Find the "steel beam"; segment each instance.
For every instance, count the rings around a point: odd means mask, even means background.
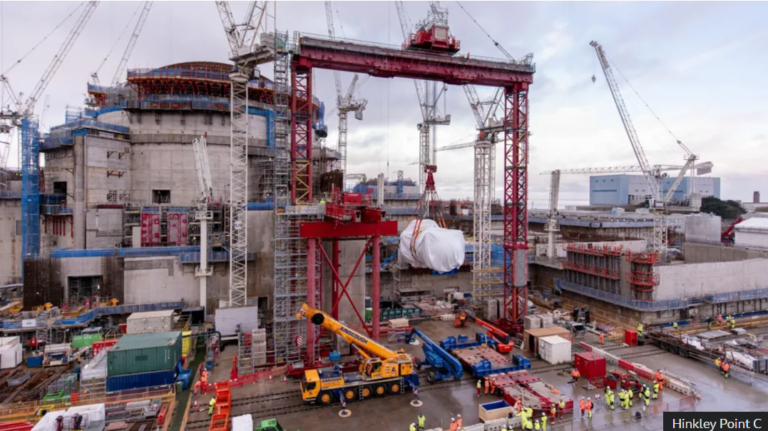
[[[514,83],[533,83],[534,65],[521,62],[464,57],[455,57],[443,56],[417,51],[409,51],[393,48],[345,41],[321,39],[315,37],[301,36],[298,42],[300,57],[310,61],[313,67],[367,74],[372,76],[389,78],[396,77],[438,81],[454,85],[472,84],[499,87],[506,87]]]
[[[291,66],[292,89],[291,112],[291,157],[292,163],[291,194],[292,204],[307,204],[312,202],[312,137],[313,133],[312,124],[313,115],[312,94],[312,68],[295,60]]]
[[[397,236],[397,221],[384,221],[376,223],[344,223],[324,222],[302,222],[299,227],[299,237],[304,238],[334,239],[349,239],[382,236]]]

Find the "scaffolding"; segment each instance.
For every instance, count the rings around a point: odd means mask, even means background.
[[[617,295],[621,294],[621,282],[620,271],[623,248],[619,246],[583,244],[572,243],[564,246],[568,254],[563,264],[563,268],[567,270],[567,278],[570,282],[593,287],[598,290]]]
[[[303,221],[318,220],[322,218],[320,207],[307,205],[293,207],[289,190],[291,167],[288,157],[289,144],[288,138],[291,128],[291,114],[289,110],[291,99],[291,90],[288,84],[290,69],[290,50],[288,33],[275,32],[275,52],[274,71],[275,107],[274,136],[275,142],[273,162],[274,212],[274,271],[273,296],[274,300],[273,319],[273,347],[275,354],[275,362],[282,363],[300,360],[301,348],[306,342],[307,323],[294,318],[306,298],[307,288],[307,241],[299,237],[299,224]],[[319,253],[315,260],[317,267],[315,274],[319,275],[320,260]]]
[[[22,213],[22,260],[39,258],[40,246],[40,215],[39,164],[40,144],[38,130],[38,121],[33,118],[24,118],[21,123],[22,179],[22,193],[21,197]]]
[[[493,268],[492,251],[491,224],[491,204],[493,200],[495,167],[495,147],[490,141],[477,141],[474,146],[475,154],[474,160],[475,164],[473,223],[474,242],[472,269],[473,298],[478,306],[481,301],[485,301],[487,296],[501,291],[503,280],[503,268]]]

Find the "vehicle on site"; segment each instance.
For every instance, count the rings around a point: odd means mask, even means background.
[[[304,303],[295,317],[309,319],[313,324],[318,325],[334,333],[356,347],[363,358],[357,372],[344,373],[340,370],[333,368],[306,370],[301,381],[302,397],[304,401],[326,405],[343,398],[348,401],[363,400],[374,396],[379,397],[389,394],[403,393],[407,387],[418,387],[418,377],[413,371],[413,358],[403,351],[396,352],[338,322],[329,315]]]
[[[254,424],[254,431],[284,431],[284,429],[279,423],[276,419],[269,419],[267,420],[263,420],[258,424]]]
[[[416,367],[420,369],[425,366],[430,368],[427,374],[427,381],[430,383],[452,379],[461,380],[463,373],[462,365],[458,360],[438,344],[434,342],[422,332],[414,328],[406,340],[409,344],[414,336],[421,338],[423,342],[423,350],[426,358],[422,361],[416,358]]]

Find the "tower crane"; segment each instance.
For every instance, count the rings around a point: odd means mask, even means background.
[[[111,82],[111,86],[114,87],[118,85],[122,75],[140,34],[153,3],[152,1],[145,1],[133,32],[126,47],[126,49],[117,68],[116,68],[115,73]]]
[[[39,136],[38,123],[34,119],[34,109],[37,102],[44,92],[65,59],[98,5],[99,1],[92,1],[87,3],[57,52],[37,83],[25,101],[21,102],[22,96],[16,97],[6,76],[0,76],[0,79],[9,92],[16,106],[16,110],[0,111],[0,120],[10,121],[1,129],[6,132],[12,127],[21,127],[20,142],[22,157],[21,165],[22,175],[22,259],[37,258],[39,254],[39,221]]]
[[[436,140],[436,125],[450,125],[450,115],[444,114],[439,111],[438,101],[443,97],[444,104],[443,111],[445,111],[445,94],[448,88],[444,85],[438,92],[436,82],[431,83],[423,80],[413,80],[422,115],[422,122],[417,125],[419,132],[419,183],[422,194],[426,188],[427,176],[427,165],[434,164],[436,153],[430,154],[430,138],[434,149]],[[456,52],[450,46],[456,47],[458,42],[450,36],[447,25],[448,9],[441,8],[438,2],[430,2],[430,9],[427,19],[419,24],[416,34],[412,32],[413,27],[405,12],[402,0],[395,3],[404,40],[403,49],[429,49],[435,52],[442,52],[448,55]],[[441,47],[448,46],[447,50]]]
[[[335,84],[337,97],[337,106],[339,121],[338,149],[340,153],[341,161],[341,165],[343,172],[347,172],[347,121],[348,113],[354,112],[356,120],[362,120],[363,116],[363,112],[367,104],[367,99],[354,99],[353,97],[358,80],[358,75],[355,73],[346,93],[342,95],[342,88],[340,72],[337,69],[334,73]],[[332,6],[330,1],[326,1],[325,4],[328,32],[331,39],[336,39],[333,18]]]
[[[216,4],[230,49],[230,58],[235,64],[234,70],[230,73],[231,89],[230,111],[231,115],[230,180],[230,230],[229,235],[230,279],[229,306],[234,307],[244,307],[247,302],[247,229],[248,169],[248,85],[250,80],[259,78],[258,65],[274,60],[274,53],[264,46],[256,44],[259,31],[266,27],[266,2],[254,2],[250,3],[242,24],[236,24],[228,1],[220,1]],[[253,22],[257,11],[259,12],[257,22]]]
[[[200,191],[195,218],[200,221],[200,266],[195,269],[195,277],[200,277],[200,289],[199,296],[200,304],[203,308],[205,313],[207,305],[207,278],[212,276],[212,269],[208,265],[209,229],[208,223],[212,218],[212,214],[208,209],[208,205],[211,201],[212,197],[212,181],[210,171],[210,166],[207,148],[207,141],[205,135],[193,139],[193,147],[196,170],[198,174],[198,179]]]
[[[547,256],[550,260],[556,258],[555,252],[554,241],[555,234],[559,229],[558,223],[556,218],[558,201],[559,199],[560,170],[555,170],[551,172],[550,194],[549,201],[549,213],[548,211],[549,220],[546,229],[548,233],[548,239]]]
[[[652,248],[661,252],[662,256],[666,255],[667,233],[667,218],[665,212],[665,208],[685,175],[690,170],[693,178],[694,166],[698,156],[692,153],[678,138],[675,142],[686,152],[686,162],[667,193],[663,197],[653,169],[649,164],[614,77],[613,73],[602,46],[597,41],[591,41],[589,45],[594,48],[626,132],[650,191],[650,208],[654,215],[654,224]],[[700,200],[695,196],[691,196],[692,207],[700,206]],[[691,195],[695,195],[693,188],[691,188]]]

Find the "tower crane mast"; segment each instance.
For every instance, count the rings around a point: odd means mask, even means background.
[[[347,173],[347,126],[348,114],[355,111],[355,118],[362,121],[362,114],[367,104],[367,99],[355,99],[353,98],[359,76],[355,73],[345,96],[343,93],[340,72],[335,69],[334,77],[337,99],[337,106],[339,121],[338,126],[339,130],[338,143],[338,148],[340,155],[340,162],[342,170]],[[325,4],[328,32],[331,39],[336,39],[333,18],[332,3],[326,0]]]

